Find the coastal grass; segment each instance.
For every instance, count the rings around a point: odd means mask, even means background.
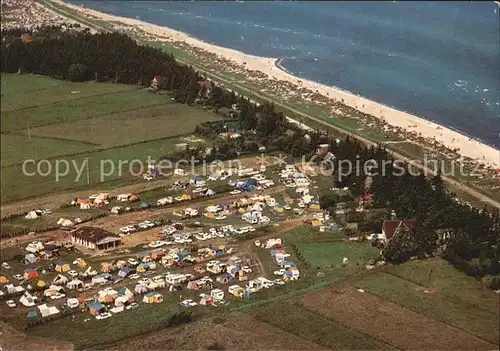
[[[447,268],[440,260],[431,260],[426,265],[418,266],[411,262],[390,269],[387,273],[378,272],[357,282],[355,287],[365,289],[365,291],[424,315],[469,332],[491,342],[498,343],[499,314],[498,297],[494,292],[483,290],[479,282],[472,281],[462,273],[457,271],[451,266]],[[434,293],[426,294],[424,288],[435,289]],[[431,269],[434,263],[436,269]]]
[[[368,350],[388,349],[389,346],[377,340],[366,334],[356,331],[337,322],[315,313],[301,306],[297,303],[280,301],[278,302],[270,303],[256,309],[251,312],[257,320],[264,322],[322,346],[327,349]]]

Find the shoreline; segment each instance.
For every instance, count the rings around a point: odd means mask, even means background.
[[[136,34],[146,34],[151,36],[150,40],[186,45],[192,49],[201,50],[213,55],[218,59],[228,62],[243,71],[247,71],[248,79],[253,80],[249,72],[259,72],[267,77],[273,83],[284,83],[297,92],[308,91],[308,95],[319,96],[321,101],[327,100],[326,106],[332,107],[332,114],[344,114],[347,118],[354,110],[373,118],[378,123],[382,124],[384,130],[409,137],[410,141],[421,140],[432,147],[439,148],[443,146],[451,152],[471,159],[473,163],[480,163],[487,167],[500,170],[500,150],[477,139],[452,129],[452,127],[441,125],[437,123],[368,99],[340,88],[323,84],[294,76],[281,65],[283,59],[257,56],[232,49],[211,44],[195,38],[188,34],[168,27],[153,24],[137,19],[123,17],[101,12],[58,0],[50,1],[76,11],[84,16],[108,22],[117,29],[126,31],[131,30]],[[306,97],[306,101],[317,102],[314,98]]]
[[[382,102],[371,100],[365,97],[366,100],[372,101],[380,105],[400,112],[409,114],[427,121],[431,122],[444,128],[450,129],[452,131],[460,134],[465,137],[472,139],[480,143],[493,148],[496,149],[496,146],[488,143],[480,138],[473,136],[466,132],[452,126],[442,124],[434,120],[416,116],[409,112],[386,104]],[[284,58],[278,58],[275,62],[275,66],[280,69],[284,72],[291,75],[296,78],[301,79],[301,78],[295,75],[284,66],[283,67]],[[362,97],[359,93],[355,93],[351,91],[341,88],[335,86],[327,85],[322,83],[316,82],[316,83],[330,87],[358,97]],[[497,151],[500,153],[500,150]]]

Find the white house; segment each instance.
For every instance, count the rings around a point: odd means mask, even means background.
[[[91,249],[103,250],[115,248],[121,244],[121,238],[117,235],[97,227],[81,227],[71,232],[71,238],[73,243],[84,246]]]

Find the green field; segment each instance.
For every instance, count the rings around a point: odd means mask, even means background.
[[[335,266],[337,267],[341,265],[344,257],[347,257],[349,261],[349,265],[363,265],[370,259],[376,259],[379,255],[379,250],[371,246],[367,243],[346,243],[340,242],[338,243],[314,243],[300,244],[299,249],[310,263],[314,266],[318,266],[324,268]]]
[[[385,269],[387,273],[379,272],[357,282],[357,287],[363,288],[369,293],[374,294],[405,307],[416,312],[465,330],[492,342],[498,343],[499,297],[492,291],[481,287],[480,283],[460,272],[443,260],[437,259],[421,262],[410,262]],[[423,293],[422,288],[435,289],[433,294]]]
[[[87,186],[87,170],[84,166],[85,159],[89,160],[88,174],[91,185],[96,186],[103,180],[108,181],[130,178],[128,163],[136,159],[146,162],[149,155],[153,160],[174,153],[176,144],[186,142],[182,137],[193,133],[196,125],[202,122],[218,119],[218,115],[198,108],[172,102],[170,96],[154,94],[146,90],[138,90],[135,86],[101,83],[74,83],[33,75],[2,74],[2,176],[2,201],[12,201],[62,190]],[[23,172],[22,165],[25,160],[36,160],[47,159],[55,170],[56,159],[71,162],[68,174],[56,180],[54,172],[46,176],[38,175],[28,176]],[[111,172],[110,163],[114,164],[114,173],[101,178],[101,162],[109,159],[103,172]],[[30,173],[37,169],[31,162],[25,169]],[[86,170],[78,180],[78,170]],[[49,166],[45,163],[41,172],[46,172]],[[120,168],[119,160],[124,160]]]
[[[51,104],[2,112],[2,132],[19,130],[52,124],[68,122],[72,122],[79,119],[88,119],[106,115],[122,111],[126,111],[152,105],[168,103],[170,99],[160,95],[156,95],[146,91],[127,90],[103,95],[92,96],[79,99],[72,99]],[[8,101],[9,96],[3,97]],[[57,135],[59,138],[63,135]]]
[[[77,318],[74,322],[66,318],[35,327],[29,331],[30,335],[34,335],[47,338],[66,340],[73,343],[77,349],[101,349],[105,346],[130,337],[137,337],[149,332],[167,327],[169,323],[171,316],[179,310],[172,296],[165,294],[163,303],[159,304],[144,304],[140,303],[140,307],[132,311],[125,311],[106,320],[97,320],[91,316],[88,321],[83,323],[82,318],[88,318],[88,314],[77,314]]]
[[[1,111],[3,112],[54,104],[61,101],[78,100],[94,96],[99,96],[116,93],[122,91],[136,91],[138,87],[127,85],[121,85],[106,83],[96,83],[92,82],[80,83],[73,83],[66,81],[55,80],[50,78],[33,75],[24,75],[2,74],[2,98]]]
[[[62,139],[31,137],[31,142],[28,141],[28,136],[20,134],[2,134],[1,139],[1,150],[2,148],[1,163],[2,167],[23,162],[28,159],[38,159],[55,157],[61,155],[78,153],[87,151],[97,147],[95,145],[79,141],[75,141]]]
[[[50,137],[64,134],[64,137],[98,144],[102,146],[113,146],[148,140],[173,136],[192,132],[199,123],[217,118],[215,114],[208,113],[200,109],[170,102],[166,104],[151,106],[94,118],[36,128],[32,128],[32,135]],[[110,124],[116,132],[110,132]]]

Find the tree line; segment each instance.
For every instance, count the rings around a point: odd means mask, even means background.
[[[387,150],[380,146],[367,146],[350,136],[340,140],[321,130],[306,131],[291,123],[271,104],[257,104],[205,79],[191,67],[178,63],[173,56],[158,49],[139,45],[126,35],[114,33],[100,34],[62,32],[52,26],[33,33],[33,42],[26,43],[19,39],[19,31],[2,32],[4,39],[1,46],[1,72],[28,72],[73,81],[97,81],[150,86],[154,76],[161,76],[155,87],[155,91],[169,91],[178,103],[197,104],[229,117],[222,121],[201,123],[195,131],[213,141],[211,147],[187,148],[176,153],[176,157],[190,157],[222,160],[236,157],[242,153],[253,153],[264,149],[268,152],[279,151],[295,157],[315,158],[314,162],[332,170],[332,187],[348,187],[354,199],[369,194],[374,207],[390,209],[397,219],[417,219],[417,228],[394,238],[384,249],[384,257],[391,262],[403,262],[414,256],[425,257],[441,249],[443,257],[460,269],[473,276],[500,276],[500,223],[498,210],[476,209],[456,201],[454,194],[446,190],[440,175],[429,178],[422,174],[413,176],[409,171],[410,165],[404,165],[402,174]],[[326,190],[320,199],[323,207],[330,207],[340,200]],[[376,171],[358,168],[350,169],[348,165],[364,165],[370,161],[377,166]],[[237,138],[221,138],[219,134],[235,129],[241,135]],[[318,144],[328,144],[330,153],[317,155]],[[445,231],[448,235],[440,241],[437,230]]]

